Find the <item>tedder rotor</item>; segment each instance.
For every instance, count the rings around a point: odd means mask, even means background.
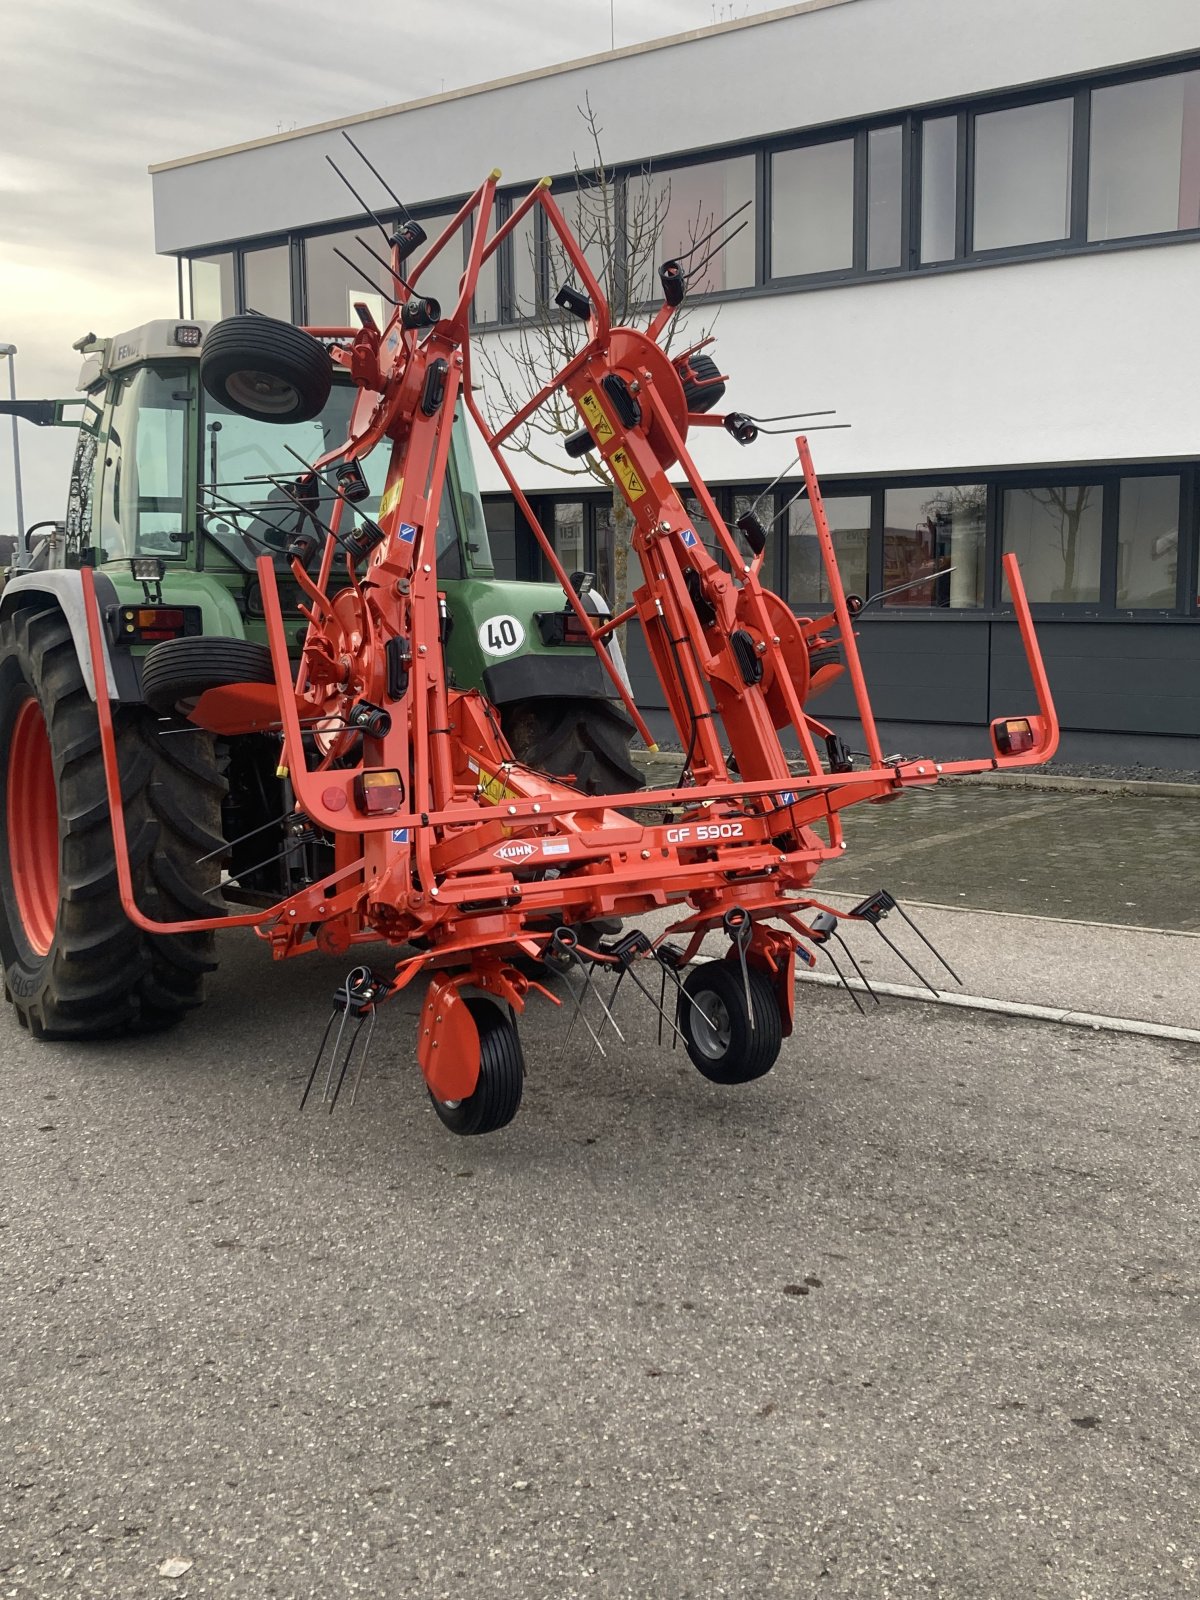
[[[524,1067],[515,1020],[534,996],[562,1004],[561,970],[579,968],[578,1012],[606,970],[648,995],[706,1077],[727,1084],[767,1073],[792,1027],[796,961],[812,967],[844,918],[876,926],[896,904],[885,892],[842,914],[809,894],[820,863],[841,856],[845,808],[935,784],[941,775],[1044,762],[1057,746],[1058,726],[1015,559],[1004,566],[1036,693],[1037,714],[993,722],[991,755],[954,763],[883,756],[856,647],[854,619],[863,602],[844,592],[806,437],[795,440],[832,600],[828,614],[801,619],[760,581],[767,533],[752,515],[739,523],[744,549],[724,523],[686,448],[692,426],[722,426],[743,444],[758,434],[753,417],[716,412],[725,379],[699,349],[672,358],[663,337],[686,289],[685,262],[662,267],[663,305],[646,328],[612,327],[604,293],[543,180],[493,230],[494,172],[410,268],[420,231],[409,221],[391,239],[392,316],[383,328],[360,306],[362,327],[322,348],[310,333],[248,315],[218,325],[203,382],[227,407],[289,421],[322,405],[321,361],[343,368],[358,387],[347,440],[305,467],[287,491],[299,515],[287,550],[307,626],[296,667],[272,559],[257,562],[270,653],[264,670],[247,675],[236,652],[175,707],[190,726],[220,738],[260,733],[275,739],[293,838],[322,841],[328,866],[285,898],[238,913],[166,922],[136,902],[111,705],[101,687],[97,702],[122,908],[139,930],[165,937],[248,925],[281,957],[387,941],[397,952],[389,971],[354,965],[341,987],[305,1093],[313,1088],[336,1022],[323,1088],[331,1109],[365,1024],[358,1074],[379,1005],[418,980],[426,985],[416,1057],[442,1122],[460,1134],[494,1131],[514,1116]],[[438,591],[437,529],[456,407],[467,408],[567,597],[560,623],[585,638],[645,742],[652,740],[609,645],[617,627],[640,625],[685,762],[674,787],[598,796],[516,759],[485,692],[454,686],[445,663],[446,610]],[[620,615],[597,617],[541,529],[501,449],[537,410],[561,392],[577,406],[583,427],[566,448],[602,459],[631,512],[641,583]],[[538,209],[574,273],[556,303],[581,324],[576,352],[503,426],[491,426],[474,399],[468,315],[481,267],[509,234]],[[815,688],[844,668],[852,686],[865,745],[864,765],[805,708]],[[466,228],[470,243],[455,305],[444,309],[420,292],[425,270]],[[377,516],[350,515],[364,493],[363,458],[378,448],[390,456]],[[105,661],[102,618],[90,572],[82,575],[92,662]],[[151,649],[145,671],[160,677],[194,642],[176,638]],[[708,552],[684,506],[689,491],[712,527],[723,563]],[[654,937],[629,922],[667,907],[678,915]],[[725,957],[693,964],[708,934],[728,938]]]

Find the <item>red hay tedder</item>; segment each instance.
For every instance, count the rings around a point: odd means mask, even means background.
[[[426,984],[416,1055],[440,1118],[456,1133],[490,1132],[513,1118],[524,1068],[515,1022],[532,994],[562,1004],[554,968],[579,968],[578,1012],[606,968],[655,1002],[701,1072],[718,1083],[744,1082],[768,1072],[792,1027],[796,959],[813,966],[843,917],[875,925],[896,903],[884,892],[845,914],[809,895],[819,865],[842,855],[845,808],[935,784],[941,775],[1043,763],[1057,747],[1058,727],[1017,565],[1008,555],[1004,569],[1031,672],[1038,713],[992,723],[992,755],[951,763],[883,756],[856,647],[854,619],[863,602],[845,594],[806,437],[795,441],[833,603],[827,615],[801,619],[760,581],[765,530],[743,518],[750,557],[737,545],[687,451],[692,426],[723,426],[744,444],[758,433],[753,417],[714,414],[724,381],[707,355],[669,356],[660,343],[687,285],[680,262],[663,267],[664,304],[645,329],[612,326],[603,291],[543,180],[492,233],[496,173],[491,174],[406,276],[414,225],[392,239],[391,280],[396,309],[383,330],[362,307],[360,330],[301,330],[246,316],[248,357],[225,372],[222,395],[263,416],[292,390],[319,334],[340,333],[330,353],[359,386],[348,440],[302,472],[291,492],[301,507],[317,479],[336,483],[338,498],[318,552],[293,552],[308,630],[295,667],[271,559],[258,561],[274,682],[216,682],[182,708],[192,724],[219,736],[273,729],[294,804],[293,826],[332,841],[334,869],[271,907],[191,921],[154,921],[135,903],[111,707],[100,693],[98,708],[122,906],[135,926],[157,935],[251,926],[279,958],[384,940],[398,950],[392,971],[355,966],[335,998],[336,1035],[323,1085],[331,1109],[366,1022],[359,1074],[379,1003],[418,980]],[[614,628],[640,625],[685,761],[678,786],[598,797],[516,761],[485,695],[451,685],[444,663],[435,534],[456,405],[472,415],[608,677],[648,746],[653,741],[607,646]],[[567,448],[598,453],[628,503],[642,580],[625,612],[600,622],[568,578],[500,448],[559,390],[574,402],[586,429]],[[483,262],[538,207],[576,275],[557,302],[584,325],[576,354],[503,427],[490,427],[473,394],[468,312]],[[806,710],[814,679],[843,667],[853,688],[866,756],[857,769],[844,745]],[[472,239],[455,306],[445,310],[421,295],[422,273],[466,226]],[[378,447],[391,452],[378,518],[342,519],[363,480],[355,464]],[[680,916],[657,938],[636,930],[585,941],[578,930],[670,907]],[[670,474],[683,477],[714,531],[727,571],[699,539]],[[84,580],[92,660],[104,662],[103,623],[89,573]],[[728,935],[726,957],[692,965],[706,934]],[[327,1030],[304,1095],[326,1056]],[[637,973],[659,979],[658,1000]]]

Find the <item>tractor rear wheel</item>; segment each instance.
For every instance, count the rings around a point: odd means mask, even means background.
[[[162,1029],[202,1002],[204,975],[214,967],[212,933],[161,936],[144,933],[125,918],[118,892],[115,852],[96,710],[84,682],[70,629],[57,608],[19,611],[0,627],[0,945],[6,993],[22,1023],[38,1038],[79,1039]],[[162,921],[213,916],[218,909],[206,895],[219,881],[219,856],[200,864],[197,859],[220,848],[223,783],[216,768],[211,738],[201,733],[160,740],[152,715],[140,707],[114,710],[131,870],[139,908]]]
[[[476,1087],[470,1096],[460,1101],[440,1101],[430,1094],[439,1119],[453,1132],[463,1136],[491,1133],[508,1124],[515,1116],[521,1101],[524,1072],[524,1059],[516,1026],[507,1012],[490,1000],[471,997],[464,1001],[478,1028],[480,1047],[480,1068]]]
[[[677,1005],[677,1019],[690,1059],[704,1077],[719,1084],[747,1083],[766,1074],[776,1062],[782,1043],[782,1020],[777,996],[766,974],[753,967],[748,968],[745,981],[739,964],[714,959],[694,968],[685,981]],[[747,1009],[747,988],[751,1007]]]
[[[540,771],[571,780],[578,789],[589,795],[618,794],[642,788],[645,780],[630,758],[630,744],[636,729],[616,704],[602,699],[545,699],[517,701],[500,708],[501,725],[518,761]]]

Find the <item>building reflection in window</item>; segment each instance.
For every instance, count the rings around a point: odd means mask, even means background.
[[[888,490],[884,498],[883,589],[911,585],[882,603],[889,609],[907,607],[969,608],[982,606],[984,597],[986,513],[986,486],[969,484],[937,487],[907,487]]]
[[[828,606],[832,600],[810,505],[806,498],[794,502],[787,511],[788,553],[787,600],[794,611],[809,611]],[[871,496],[832,496],[825,497],[824,504],[844,588],[847,592],[866,597],[868,580],[868,553],[871,513]]]
[[[1050,485],[1005,491],[1003,499],[1003,551],[1018,554],[1025,588],[1030,601],[1054,604],[1098,603],[1100,596],[1102,490],[1098,484],[1084,485]]]

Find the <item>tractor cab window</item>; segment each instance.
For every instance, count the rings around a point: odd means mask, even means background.
[[[288,540],[297,531],[303,518],[289,491],[307,466],[347,440],[357,387],[336,382],[321,416],[306,422],[283,424],[242,417],[206,394],[201,434],[200,489],[200,518],[211,549],[213,544],[233,563],[249,570],[260,554],[270,553],[282,561]],[[460,532],[452,481],[453,461],[444,483],[435,542],[439,576],[464,577]],[[353,510],[377,519],[391,452],[386,440],[360,462],[371,493]],[[336,502],[330,472],[322,483],[315,513],[323,530],[329,527]],[[353,521],[348,507],[342,514],[342,529],[347,532]]]
[[[282,556],[289,538],[297,531],[301,516],[289,491],[310,463],[347,441],[357,387],[336,383],[321,415],[308,421],[284,424],[242,417],[205,394],[200,447],[200,515],[205,533],[228,558],[248,569],[262,553]],[[360,463],[372,493],[356,508],[369,517],[376,517],[387,471],[388,450],[380,446]],[[322,482],[315,515],[327,529],[336,503],[330,482]],[[348,510],[341,514],[344,532],[352,525]]]
[[[189,394],[187,372],[183,367],[167,369],[145,367],[117,380],[100,447],[103,451],[103,478],[99,505],[92,508],[93,528],[106,561],[141,554],[177,559],[184,554],[186,451]]]

